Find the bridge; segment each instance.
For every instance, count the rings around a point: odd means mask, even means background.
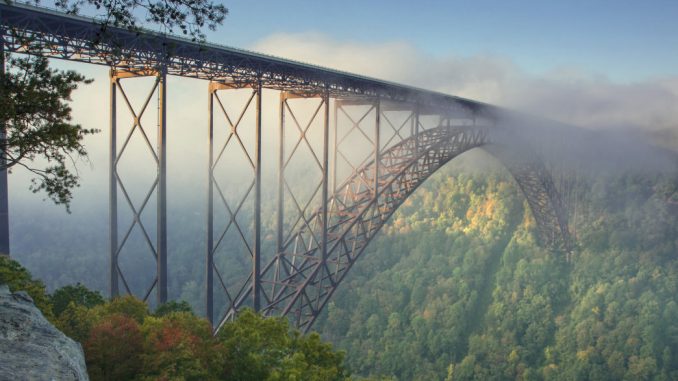
[[[0,3],[0,44],[5,52],[31,54],[110,67],[110,121],[109,192],[110,238],[109,272],[111,297],[126,292],[160,304],[167,301],[167,76],[180,76],[206,81],[208,123],[204,132],[208,151],[206,195],[207,204],[204,300],[207,318],[218,328],[246,305],[267,315],[287,316],[301,329],[307,331],[376,234],[398,207],[430,176],[453,158],[478,147],[487,151],[504,164],[521,189],[535,219],[538,243],[559,252],[569,252],[571,245],[565,210],[548,171],[523,138],[509,126],[521,119],[513,112],[480,102],[224,46],[197,42],[149,31],[133,31],[109,27],[104,30],[95,20],[25,5]],[[141,203],[133,201],[120,169],[131,139],[143,139],[156,173]],[[134,230],[140,232],[155,263],[153,279],[144,289],[135,288],[120,264],[122,252]],[[262,175],[262,140],[276,140],[276,180],[269,190]],[[155,78],[142,103],[136,106],[125,89],[130,81],[145,77]],[[275,195],[275,224],[270,228],[262,218],[262,192]],[[223,178],[233,149],[245,159],[238,177]],[[155,95],[157,99],[157,126],[150,128],[142,122]],[[155,203],[155,236],[151,235],[141,215]],[[224,268],[221,256],[239,256],[240,270]],[[129,111],[128,129],[120,135],[119,105]],[[263,114],[275,112],[278,126],[263,129]],[[265,105],[261,93],[272,90],[279,95],[275,105]],[[244,186],[245,192],[234,201],[228,183]],[[239,110],[229,109],[227,100],[239,96],[245,103]],[[233,240],[239,240],[243,251],[228,251]],[[129,220],[122,218],[121,209],[131,214]],[[245,140],[244,133],[252,133],[255,139]]]

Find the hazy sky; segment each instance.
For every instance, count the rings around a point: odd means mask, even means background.
[[[250,47],[257,41],[271,34],[313,32],[346,42],[367,43],[405,42],[433,56],[493,55],[510,59],[529,72],[542,73],[561,67],[600,73],[618,81],[633,81],[678,74],[678,0],[637,1],[625,0],[573,0],[563,1],[521,0],[509,1],[503,0],[447,1],[443,0],[391,1],[310,1],[304,0],[270,1],[233,0],[225,3],[231,12],[221,30],[208,36],[211,41],[242,47]]]

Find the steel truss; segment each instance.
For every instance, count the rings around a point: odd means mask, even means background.
[[[100,23],[90,18],[67,15],[47,9],[13,2],[12,6],[0,1],[0,32],[3,36],[6,50],[10,52],[37,54],[49,57],[115,67],[129,71],[143,71],[152,68],[164,67],[167,74],[244,85],[259,82],[266,88],[295,91],[328,91],[334,96],[373,96],[396,101],[415,101],[445,109],[455,109],[461,106],[472,109],[482,109],[486,112],[502,112],[497,107],[457,97],[370,78],[220,45],[196,43],[186,39],[145,30],[133,31],[108,26],[103,31]]]
[[[155,289],[159,305],[167,300],[166,141],[166,77],[172,75],[209,80],[208,164],[205,304],[207,317],[220,326],[247,305],[265,314],[287,316],[307,332],[355,262],[391,215],[427,178],[447,162],[472,148],[483,147],[505,164],[524,193],[535,219],[540,243],[567,252],[571,247],[565,211],[549,174],[536,156],[514,156],[515,150],[530,151],[519,144],[520,136],[507,138],[499,121],[514,114],[493,106],[461,98],[231,48],[194,42],[146,31],[131,31],[108,27],[105,32],[94,20],[62,14],[30,6],[0,3],[0,42],[6,52],[34,54],[113,67],[111,72],[110,211],[110,285],[112,297],[120,293],[120,281],[125,292],[133,292],[120,266],[119,257],[132,231],[138,228],[156,264],[154,280],[138,295],[146,301]],[[275,252],[262,254],[261,182],[262,89],[280,90],[280,111]],[[134,204],[117,169],[131,138],[143,139],[158,171],[141,204]],[[246,160],[249,178],[232,180],[246,185],[246,193],[239,199],[228,201],[228,185],[218,178],[225,150],[238,149]],[[227,235],[231,235],[246,248],[246,267],[241,280],[231,279],[219,264]],[[133,107],[122,87],[122,80],[152,75],[156,80],[141,107]],[[310,192],[305,195],[296,190],[290,163],[299,158],[302,151],[308,155],[309,173],[317,178],[304,184]],[[158,95],[157,144],[154,148],[141,121],[154,94]],[[131,113],[133,121],[120,149],[117,145],[117,110],[118,92]],[[249,91],[247,104],[238,112],[228,112],[219,94],[238,89]],[[154,194],[156,201],[156,240],[152,240],[141,218]],[[119,236],[119,190],[131,212],[132,221]],[[314,106],[310,119],[299,118],[297,101]],[[254,146],[247,146],[241,138],[244,129],[255,132]],[[226,127],[226,138],[215,146],[215,128]],[[254,127],[243,125],[243,114],[255,112]],[[320,143],[308,138],[313,128],[322,128]],[[222,308],[215,310],[215,296],[224,301]],[[252,218],[248,227],[237,218]],[[364,149],[356,155],[356,139]],[[222,226],[214,216],[227,218]],[[251,216],[244,210],[251,207]]]
[[[428,111],[439,119],[437,126],[426,129],[420,119],[423,113],[419,105],[399,104],[386,106],[379,100],[334,100],[334,145],[329,145],[331,99],[328,94],[304,94],[282,93],[280,103],[280,132],[277,248],[275,256],[263,266],[260,274],[262,298],[261,312],[267,315],[282,315],[290,317],[299,329],[308,330],[345,276],[375,235],[407,197],[432,174],[451,159],[473,148],[482,147],[502,161],[513,175],[525,195],[537,221],[539,241],[554,248],[564,248],[569,238],[561,204],[549,175],[542,166],[532,160],[518,160],[505,154],[510,151],[505,142],[490,142],[495,126],[477,125],[474,118],[467,115],[460,118]],[[312,154],[315,166],[322,174],[319,183],[309,183],[313,193],[307,199],[299,200],[295,195],[286,176],[287,166],[301,145],[306,145]],[[372,148],[356,166],[342,146],[351,133],[358,133]],[[299,122],[289,101],[299,98],[318,99],[311,119]],[[318,118],[324,127],[322,145],[318,151],[306,138],[310,126]],[[392,123],[385,110],[389,108],[409,115],[401,123]],[[288,226],[283,223],[286,197],[294,207],[294,217]],[[350,175],[339,184],[336,180],[337,167],[342,163],[350,167]],[[284,148],[285,135],[290,128],[296,139],[288,153]],[[350,126],[341,133],[336,120],[340,113],[347,117]],[[219,324],[234,316],[246,299],[240,299]],[[345,110],[352,107],[363,107],[356,117]],[[318,207],[311,209],[316,194],[321,194]],[[254,286],[250,284],[243,294],[248,294]],[[384,138],[386,131],[393,131],[389,139]],[[330,152],[333,159],[330,166]]]
[[[155,288],[158,305],[167,302],[167,249],[166,184],[166,72],[131,73],[126,71],[110,70],[110,156],[109,167],[110,257],[110,284],[111,296],[117,296],[120,291],[118,281],[122,281],[125,293],[134,294],[120,266],[120,255],[134,229],[139,229],[147,245],[148,251],[154,258],[157,266],[155,277],[144,293],[136,295],[146,301]],[[118,165],[130,142],[135,136],[135,131],[138,139],[143,139],[157,167],[156,175],[142,202],[136,206],[118,171]],[[122,79],[131,80],[143,76],[154,76],[155,80],[145,99],[139,108],[133,106],[122,85]],[[124,139],[122,146],[118,150],[117,143],[117,107],[118,91],[132,117],[131,126]],[[155,149],[147,135],[147,130],[142,124],[142,120],[154,95],[157,96],[158,119],[157,124],[157,141]],[[157,208],[156,228],[157,234],[154,244],[141,217],[149,201],[155,193]],[[127,205],[132,213],[132,220],[119,240],[118,201],[118,190],[119,188]]]
[[[569,254],[574,249],[568,226],[566,211],[559,193],[556,188],[551,176],[540,158],[526,145],[513,139],[506,140],[504,135],[503,144],[488,144],[483,149],[498,159],[512,175],[525,197],[536,221],[537,239],[542,246]],[[521,154],[516,154],[516,150],[520,150]]]
[[[400,140],[389,147],[381,142],[383,114],[379,100],[374,100],[358,120],[352,120],[352,130],[362,129],[361,123],[370,115],[375,116],[374,133],[371,137],[363,132],[363,136],[373,144],[373,151],[362,164],[353,168],[352,175],[337,187],[334,193],[324,200],[324,205],[287,241],[274,260],[264,267],[265,271],[274,268],[276,276],[282,268],[283,274],[275,277],[272,283],[278,287],[273,299],[261,310],[267,315],[286,315],[294,319],[298,328],[308,330],[336,288],[371,240],[396,209],[417,186],[442,165],[457,155],[470,149],[486,143],[487,132],[485,128],[454,127],[448,124],[418,133],[415,137]],[[303,240],[303,235],[312,236],[311,232],[325,238]],[[335,142],[337,148],[342,144],[341,136]],[[347,105],[339,103],[337,108],[341,110]],[[346,156],[336,151],[337,157]]]
[[[209,86],[209,105],[208,152],[209,162],[208,171],[206,284],[206,314],[211,323],[214,316],[214,274],[218,280],[217,284],[226,298],[225,312],[220,313],[219,322],[229,316],[251,296],[253,309],[259,310],[261,290],[260,285],[261,239],[261,96],[262,90],[261,83],[243,87],[230,84],[211,82]],[[245,194],[234,204],[228,202],[224,188],[215,177],[215,170],[223,158],[224,153],[233,147],[237,147],[245,158],[251,169],[251,178]],[[236,231],[238,239],[244,244],[252,262],[252,271],[247,279],[233,285],[222,275],[222,271],[214,264],[214,257],[230,231]],[[246,103],[236,115],[230,115],[218,94],[219,91],[235,90],[241,88],[251,89]],[[242,125],[243,116],[253,108],[255,115],[255,147],[248,149],[241,138],[240,132],[247,127]],[[227,135],[218,153],[214,157],[214,106],[216,102],[219,113],[227,125]],[[243,212],[243,208],[253,192],[253,204],[254,234],[251,238],[247,236],[247,229],[238,222],[236,217]],[[214,209],[215,189],[217,198],[227,215],[228,222],[218,233],[215,241],[214,228]]]

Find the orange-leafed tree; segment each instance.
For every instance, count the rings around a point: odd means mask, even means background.
[[[150,316],[145,319],[142,329],[145,339],[143,360],[144,366],[142,379],[163,380],[177,379],[188,380],[218,380],[222,370],[224,361],[222,345],[213,339],[211,328],[207,321],[187,312],[176,312],[160,317],[154,317]]]
[[[139,324],[132,318],[119,314],[114,314],[103,319],[93,327],[88,338],[84,344],[88,372],[92,380],[131,380],[140,373],[143,365],[142,357],[143,349],[143,336]]]

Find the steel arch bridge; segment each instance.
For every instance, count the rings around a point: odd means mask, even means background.
[[[32,54],[110,67],[110,151],[109,174],[110,252],[109,260],[111,297],[126,291],[147,300],[155,293],[157,304],[167,302],[167,75],[208,80],[207,173],[207,202],[204,298],[207,318],[218,328],[246,305],[267,315],[286,315],[306,332],[366,247],[397,208],[431,175],[450,160],[471,149],[483,148],[503,163],[519,185],[536,220],[539,243],[556,251],[569,252],[571,245],[565,210],[548,171],[519,135],[507,127],[507,119],[516,120],[512,112],[474,101],[228,47],[194,42],[148,31],[131,31],[109,27],[105,30],[94,20],[30,6],[0,3],[0,44],[4,52]],[[152,183],[141,202],[134,202],[123,175],[121,162],[132,139],[141,139],[153,159]],[[121,264],[131,233],[140,233],[154,262],[153,275],[144,287],[136,288]],[[262,189],[266,192],[262,171],[262,140],[277,137],[275,197],[275,225],[270,230],[262,219]],[[227,181],[243,186],[244,196],[235,198],[221,176],[234,151],[243,158],[242,177]],[[155,78],[142,104],[134,105],[123,85],[141,76]],[[157,129],[144,124],[153,96],[157,96]],[[269,110],[263,110],[262,95],[266,90],[279,93],[279,101]],[[272,132],[262,128],[262,115],[275,111],[279,123]],[[234,270],[223,267],[220,255],[238,256],[244,267]],[[119,136],[119,102],[129,113],[128,130]],[[155,238],[149,233],[147,216],[150,202],[155,201]],[[241,108],[228,107],[234,93],[245,101]],[[234,253],[227,244],[238,240],[244,249]],[[120,219],[123,207],[131,216],[127,222]],[[249,141],[242,136],[252,132],[254,139]],[[6,200],[6,185],[0,198]]]

